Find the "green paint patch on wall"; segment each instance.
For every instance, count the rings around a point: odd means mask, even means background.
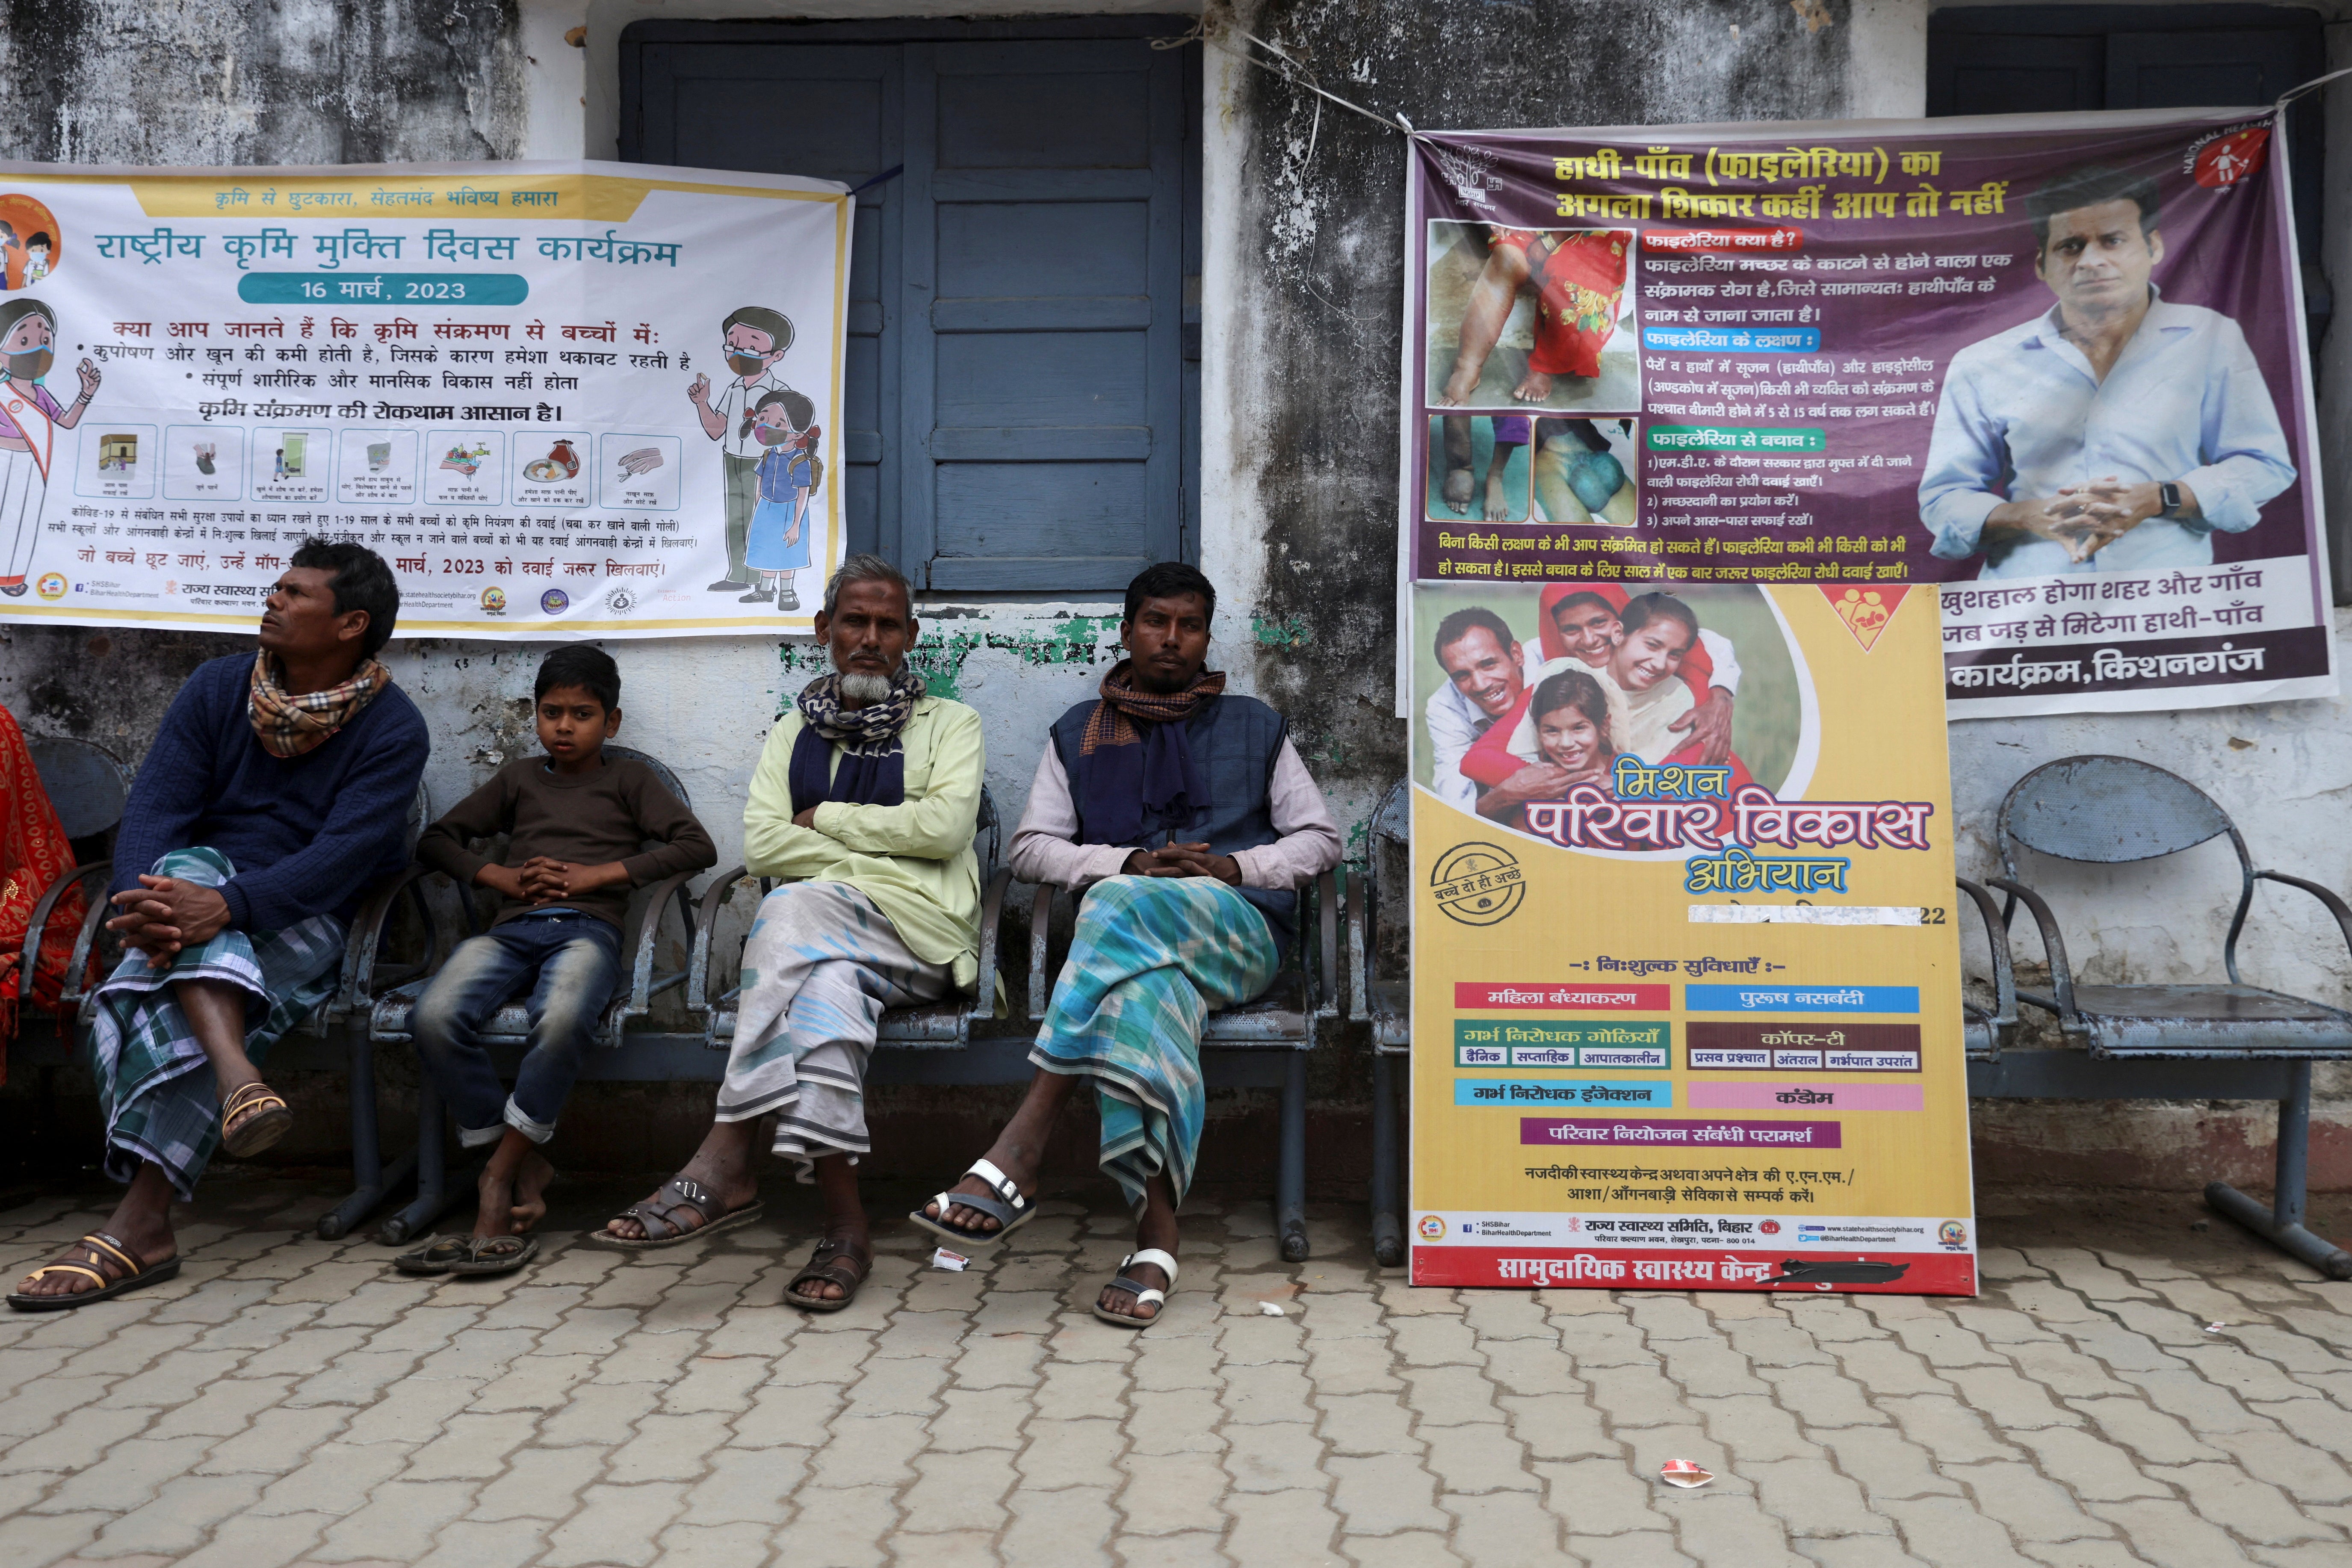
[[[1307,646],[1314,640],[1312,628],[1304,616],[1296,615],[1280,620],[1253,616],[1253,636],[1259,646],[1272,647],[1299,647]]]

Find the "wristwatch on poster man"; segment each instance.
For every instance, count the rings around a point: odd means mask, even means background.
[[[2168,519],[2177,518],[2182,506],[2182,493],[2178,482],[2165,481],[2158,484],[2159,504],[2158,516]]]

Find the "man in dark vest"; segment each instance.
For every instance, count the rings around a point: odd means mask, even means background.
[[[1176,1281],[1177,1208],[1192,1180],[1204,1111],[1198,1043],[1207,1013],[1250,1000],[1270,984],[1297,927],[1297,892],[1341,858],[1339,830],[1275,710],[1250,697],[1225,694],[1225,675],[1204,670],[1216,590],[1201,573],[1178,563],[1150,566],[1128,586],[1120,638],[1128,655],[1101,681],[1098,700],[1074,706],[1055,723],[1010,853],[1015,877],[1083,894],[1072,946],[1030,1058],[1038,1069],[1022,1105],[986,1155],[910,1219],[961,1248],[994,1245],[1034,1215],[1038,1169],[1051,1127],[1079,1079],[1094,1080],[1102,1122],[1100,1162],[1138,1213],[1138,1245],[1094,1305],[1097,1318],[1138,1329],[1154,1319]]]

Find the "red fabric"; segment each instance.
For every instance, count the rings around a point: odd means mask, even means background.
[[[5,707],[0,707],[0,1082],[5,1082],[5,1044],[14,1037],[18,1021],[22,954],[33,910],[43,893],[76,864],[60,821],[41,784],[16,721]],[[30,998],[37,1006],[56,1006],[68,958],[86,910],[80,889],[76,888],[53,907],[43,937],[40,964],[32,979]]]
[[[1598,230],[1545,234],[1553,248],[1539,258],[1534,230],[1496,229],[1492,243],[1519,247],[1527,258],[1530,278],[1538,291],[1536,342],[1528,363],[1538,372],[1591,377],[1600,374],[1600,351],[1614,331],[1627,273],[1626,247],[1631,236],[1625,231]]]
[[[1578,594],[1593,594],[1607,602],[1622,619],[1631,597],[1622,587],[1603,584],[1554,584],[1541,591],[1538,617],[1540,647],[1545,663],[1570,656],[1567,645],[1557,627],[1554,613],[1558,604]],[[1703,640],[1696,637],[1684,655],[1677,672],[1700,703],[1707,700],[1715,668]]]

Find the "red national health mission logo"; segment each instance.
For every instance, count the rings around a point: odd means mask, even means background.
[[[2250,127],[2217,138],[2196,152],[2190,173],[2197,184],[2208,188],[2227,188],[2249,178],[2261,168],[2267,155],[2268,127]]]

